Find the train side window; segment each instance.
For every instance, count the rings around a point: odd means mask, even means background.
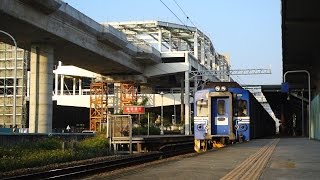
[[[225,101],[223,100],[218,100],[217,104],[218,110],[218,115],[225,115]]]
[[[237,100],[235,110],[235,116],[247,116],[247,101],[245,100]]]

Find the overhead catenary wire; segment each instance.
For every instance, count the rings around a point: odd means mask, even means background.
[[[176,13],[172,12],[174,11],[170,9],[169,6],[168,6],[161,0],[160,0],[163,5],[179,20],[182,24],[182,25],[186,27],[186,29],[190,31],[191,33],[195,33],[191,30],[190,30],[188,26],[178,17]],[[201,25],[196,26],[194,22],[193,24],[193,20],[192,22],[191,19],[187,14],[178,3],[176,0],[173,0],[174,2],[186,17],[190,22],[196,29],[203,29],[198,27]],[[197,22],[196,24],[198,24]]]
[[[159,1],[173,14],[183,25],[185,25],[181,19],[167,6],[162,0]]]
[[[231,76],[235,81],[236,79],[236,83],[237,81],[240,85],[244,85],[245,84],[243,80],[237,75],[231,75]]]
[[[183,13],[186,17],[187,19],[187,21],[188,19],[195,28],[197,26],[192,22],[190,18],[181,7],[177,2],[178,1],[174,0],[175,3]]]
[[[245,85],[246,84],[237,74],[236,76],[239,80],[241,83],[241,85]]]
[[[159,1],[174,15],[182,24],[182,25],[186,27],[186,29],[190,31],[191,32],[192,32],[188,27],[175,13],[161,0]]]

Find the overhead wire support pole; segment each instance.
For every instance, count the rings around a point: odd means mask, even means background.
[[[271,69],[241,69],[239,70],[227,70],[229,71],[221,70],[213,70],[195,71],[190,71],[191,76],[190,79],[194,78],[196,76],[209,76],[226,75],[247,75],[264,74],[271,74]]]
[[[17,75],[17,45],[16,41],[11,34],[8,33],[4,31],[0,30],[0,33],[2,33],[8,36],[13,40],[15,47],[15,55],[14,72],[14,85],[13,92],[14,90],[13,95],[13,127],[17,126],[16,125],[16,87],[17,81],[16,83]]]

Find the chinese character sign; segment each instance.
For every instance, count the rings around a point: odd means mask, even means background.
[[[124,106],[123,110],[123,114],[145,114],[145,107],[143,106]]]

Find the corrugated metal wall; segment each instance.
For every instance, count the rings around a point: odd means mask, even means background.
[[[311,134],[310,134],[312,139],[316,139],[320,140],[320,95],[318,95],[312,100],[311,105]]]

